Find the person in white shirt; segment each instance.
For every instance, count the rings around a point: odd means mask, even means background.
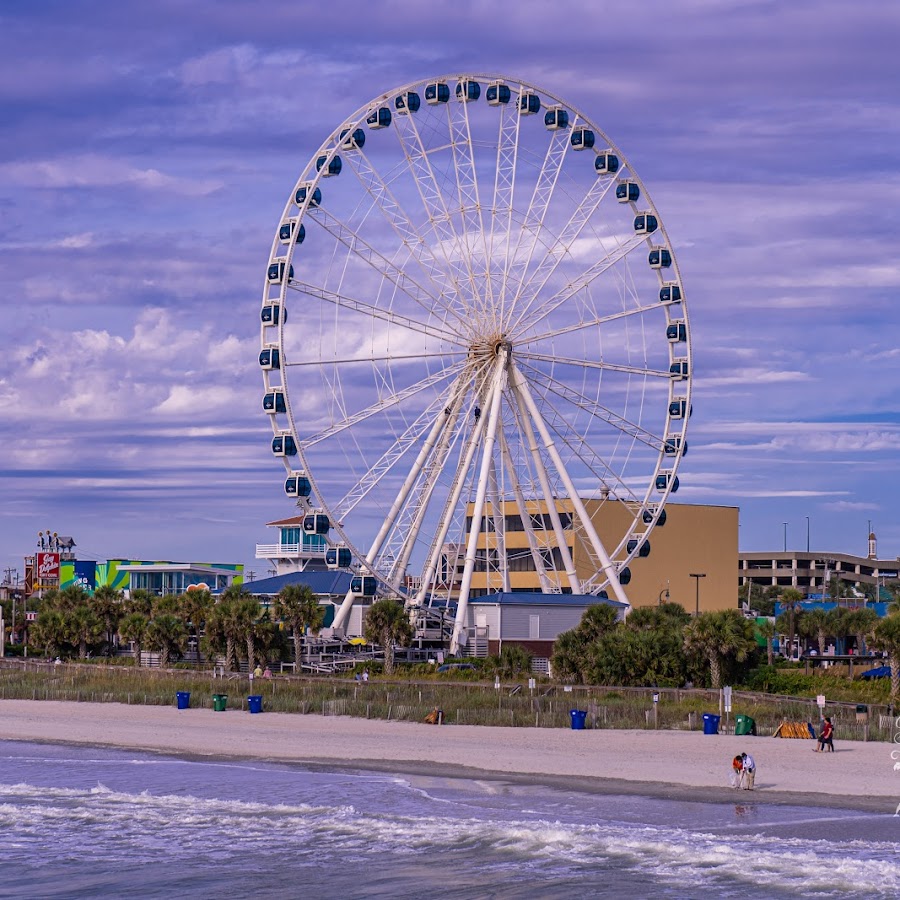
[[[756,768],[755,763],[752,757],[746,753],[742,753],[744,781],[744,789],[749,790],[754,790],[754,785]]]

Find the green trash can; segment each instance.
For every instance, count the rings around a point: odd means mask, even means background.
[[[737,736],[752,735],[756,735],[756,724],[754,719],[745,715],[737,715],[735,721],[735,729],[734,734]]]
[[[226,711],[228,696],[223,694],[213,694],[213,711]]]

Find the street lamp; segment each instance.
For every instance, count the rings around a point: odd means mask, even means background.
[[[701,579],[706,577],[706,573],[690,573],[690,577],[695,579],[695,600],[696,604],[695,609],[695,617],[699,615],[699,584]]]
[[[668,587],[659,592],[658,601],[658,606],[661,606],[663,595],[668,603],[670,596],[670,592]]]
[[[787,550],[787,527],[788,523],[784,521],[783,526],[783,535],[784,533],[783,542],[783,549],[785,553]]]
[[[806,515],[807,531],[807,545],[806,549],[808,554],[810,551],[810,517]]]

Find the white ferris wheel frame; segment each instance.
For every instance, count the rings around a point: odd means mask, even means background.
[[[506,502],[515,501],[542,592],[597,593],[608,587],[620,602],[630,605],[618,575],[640,552],[677,483],[677,472],[686,447],[693,375],[692,344],[681,274],[664,225],[644,185],[619,148],[588,117],[545,89],[502,75],[465,73],[418,80],[377,96],[348,117],[323,142],[302,171],[282,211],[268,263],[284,266],[278,282],[265,278],[262,305],[280,307],[278,322],[261,323],[261,347],[279,352],[280,368],[262,368],[265,393],[282,391],[285,415],[269,413],[274,435],[291,434],[304,469],[297,470],[286,455],[283,461],[288,474],[301,472],[311,483],[311,498],[298,498],[299,507],[326,514],[341,543],[352,550],[360,574],[376,578],[382,592],[403,596],[408,607],[421,607],[432,590],[442,550],[461,503],[472,510],[450,650],[455,654],[466,641],[465,623],[480,536],[485,538],[485,557],[490,558],[484,512],[490,506],[503,590],[510,589],[503,520]],[[431,355],[451,362],[419,381],[310,435],[298,428],[288,389],[287,366],[317,366],[317,360],[288,362],[284,353],[288,300],[294,290],[328,305],[441,341],[455,348]],[[429,222],[431,235],[423,235],[394,197],[390,185],[361,148],[348,149],[347,142],[381,107],[393,110],[397,100],[437,82],[449,86],[448,123],[460,208],[450,211],[412,113],[394,115],[392,125]],[[307,452],[314,446],[449,380],[448,384],[340,500],[319,492],[315,469],[307,463]],[[655,311],[664,308],[666,323],[682,327],[683,339],[669,345],[670,371],[528,351],[529,344]],[[541,334],[540,327],[552,313],[641,246],[666,250],[671,261],[658,283],[677,286],[681,296],[669,303],[654,300]],[[394,312],[391,306],[304,280],[305,271],[291,279],[297,244],[278,235],[283,224],[315,223],[424,314],[421,318]],[[585,221],[625,174],[639,188],[641,204],[629,203],[633,211],[653,214],[658,226],[652,234],[633,234],[548,297],[541,293],[580,235]],[[540,230],[566,157],[572,152],[569,137],[576,125],[599,137],[598,152],[615,154],[621,164],[618,172],[596,180],[541,258],[536,237],[523,254],[518,251],[523,232]],[[651,429],[599,404],[556,374],[566,367],[606,369],[645,378],[669,377],[668,405],[662,429]],[[342,157],[417,266],[402,266],[371,245],[350,225],[328,211],[327,195],[315,203],[333,160]],[[562,433],[564,419],[548,402],[551,395],[659,453],[645,490],[634,490],[577,435]],[[602,542],[560,452],[561,441],[573,459],[589,457],[629,499],[633,522],[610,553]],[[508,85],[512,98],[500,108],[493,195],[489,204],[482,203],[469,123],[469,103],[452,95],[453,86],[470,82]],[[570,125],[550,134],[550,143],[527,211],[514,210],[522,97],[531,93],[569,114]],[[418,445],[418,452],[379,530],[367,549],[356,546],[346,520],[380,480]],[[403,582],[437,479],[455,454],[458,463],[423,565],[421,589],[405,593]],[[503,324],[525,336],[520,348],[496,340],[493,360],[476,371],[467,363],[474,353],[475,321],[484,330]],[[552,579],[527,511],[528,500],[543,501],[563,564]],[[563,498],[573,505],[573,525],[597,566],[586,580],[577,575],[556,503]],[[517,431],[542,497],[525,497],[506,437],[510,427]],[[484,272],[475,272],[472,255],[450,251],[480,240],[488,262],[496,251],[506,255],[498,285],[487,262]],[[477,378],[485,414],[463,438],[461,425],[469,382]],[[391,538],[399,547],[392,571],[386,573],[378,558]],[[335,629],[345,628],[356,595],[349,591],[334,620]],[[405,357],[391,353],[365,361],[396,361]],[[539,363],[554,364],[553,375],[536,368]],[[535,386],[542,388],[542,409],[532,394]],[[498,492],[498,476],[508,482],[508,491]],[[681,403],[681,416],[671,415],[675,400]],[[360,360],[327,358],[328,365]],[[457,233],[453,214],[459,217],[464,234]],[[514,225],[521,230],[512,253]],[[436,310],[444,327],[432,323]]]

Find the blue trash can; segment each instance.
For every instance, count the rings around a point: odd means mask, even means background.
[[[250,713],[262,713],[262,703],[263,697],[260,695],[252,695],[247,697],[248,705],[248,709]]]
[[[704,734],[719,734],[719,728],[720,716],[712,714],[703,714],[703,730]]]
[[[190,692],[176,692],[177,709],[188,709],[190,705]]]
[[[572,730],[584,730],[586,721],[587,711],[574,709],[570,711],[571,721],[571,726]]]

